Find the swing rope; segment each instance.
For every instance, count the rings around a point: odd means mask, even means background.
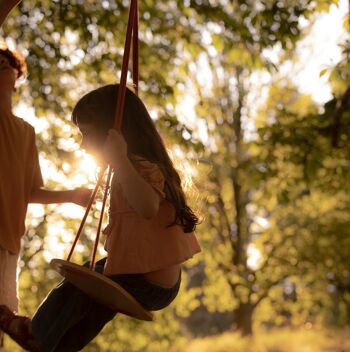
[[[92,205],[94,201],[98,190],[102,182],[104,172],[105,172],[106,167],[105,167],[100,170],[100,171],[96,185],[94,190],[90,198],[89,202],[77,233],[66,261],[70,261],[72,255],[74,251],[76,245],[79,239],[86,221],[86,219],[88,215]]]
[[[129,11],[128,23],[124,48],[124,53],[122,62],[121,77],[118,91],[117,102],[114,124],[114,129],[120,132],[122,123],[122,117],[124,109],[127,76],[131,45],[132,42],[132,64],[133,82],[136,94],[138,93],[139,68],[138,53],[138,0],[131,0]],[[83,218],[72,246],[66,261],[70,261],[76,245],[79,239],[86,221],[88,214],[95,199],[98,190],[101,185],[107,166],[103,166],[100,171],[96,185],[90,199]],[[109,166],[109,168],[103,199],[99,222],[92,255],[90,262],[90,269],[93,270],[95,265],[96,254],[101,230],[102,222],[112,174],[112,167]]]
[[[95,240],[94,247],[90,262],[90,269],[93,270],[95,265],[96,254],[100,236],[101,229],[103,218],[105,208],[106,200],[107,199],[110,182],[111,177],[112,175],[111,168],[109,168],[109,171],[105,187],[105,190],[103,199],[101,212],[97,231]]]
[[[138,27],[136,23],[137,21],[136,13],[137,9],[137,0],[132,0],[130,6],[128,23],[126,37],[123,59],[122,66],[120,83],[118,93],[117,107],[115,116],[114,127],[117,131],[120,131],[122,122],[122,116],[124,109],[125,98],[126,86],[126,82],[128,70],[128,66],[130,53],[131,42],[133,31],[133,29]],[[137,47],[137,41],[133,40],[133,45],[135,45],[133,50],[133,66],[138,66],[138,60],[135,56],[135,51],[137,53],[137,49],[135,50],[135,46]],[[138,81],[134,82],[136,88],[138,85]],[[137,71],[137,77],[138,75],[138,68]]]

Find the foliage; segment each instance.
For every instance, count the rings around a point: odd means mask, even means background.
[[[349,220],[349,105],[345,106],[339,126],[339,148],[331,148],[332,120],[336,107],[348,85],[348,57],[339,63],[330,75],[335,98],[322,107],[315,104],[310,97],[300,93],[288,77],[282,77],[266,52],[280,47],[282,59],[287,59],[303,35],[300,19],[312,21],[317,11],[327,11],[334,1],[254,0],[240,1],[153,1],[140,1],[140,94],[150,109],[157,125],[175,156],[190,160],[183,166],[193,173],[200,196],[191,200],[201,209],[205,219],[198,229],[203,253],[186,266],[181,294],[171,308],[157,314],[153,325],[118,316],[88,347],[85,351],[163,351],[195,334],[205,336],[235,327],[247,335],[260,326],[301,326],[307,323],[322,323],[342,326],[349,323],[349,238],[347,231]],[[126,1],[62,1],[32,0],[23,2],[8,20],[3,33],[15,40],[27,56],[29,79],[21,88],[21,102],[35,106],[36,125],[44,124],[37,137],[41,160],[53,170],[47,178],[47,185],[53,188],[76,187],[80,184],[94,184],[90,171],[81,169],[82,154],[78,149],[78,134],[69,121],[69,114],[76,100],[91,88],[116,81],[119,73],[128,5]],[[28,217],[29,226],[23,249],[21,280],[21,311],[30,315],[59,278],[46,268],[54,246],[63,257],[79,223],[79,211],[74,217],[66,208],[49,206]],[[286,339],[274,336],[258,343],[234,335],[193,343],[188,350],[209,347],[213,351],[241,345],[243,350],[255,344],[268,351],[284,351],[290,338],[304,344],[302,337],[287,333]],[[87,259],[98,213],[88,218],[88,225],[76,258],[80,263]],[[272,77],[267,100],[262,102],[264,87],[257,77],[264,74]],[[181,103],[191,97],[192,109],[181,112]],[[309,343],[317,347],[321,340]],[[253,262],[251,253],[258,256]]]

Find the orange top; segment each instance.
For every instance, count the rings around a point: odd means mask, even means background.
[[[194,233],[184,233],[182,227],[178,225],[169,226],[174,220],[175,209],[165,198],[164,187],[165,179],[158,166],[143,159],[137,158],[134,162],[134,166],[139,173],[158,193],[162,198],[157,216],[151,219],[145,219],[133,210],[124,197],[121,186],[117,181],[117,177],[113,177],[111,193],[110,222],[107,233],[106,248],[108,255],[104,272],[107,275],[127,273],[145,273],[166,268],[175,264],[179,264],[190,258],[201,250]]]
[[[10,115],[2,114],[0,117],[0,248],[5,249],[14,254],[18,254],[20,249],[20,242],[25,230],[25,219],[29,197],[32,189],[37,187],[39,188],[43,186],[43,182],[39,164],[38,155],[35,143],[35,135],[34,128],[29,124],[23,120]]]

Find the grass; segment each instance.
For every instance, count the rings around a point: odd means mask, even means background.
[[[350,352],[350,327],[342,330],[310,329],[274,329],[270,331],[262,331],[256,332],[254,336],[250,338],[245,338],[236,333],[226,333],[221,335],[205,338],[191,340],[168,351],[161,352]],[[23,351],[11,341],[5,337],[6,349],[0,351],[13,352]],[[154,352],[152,351],[145,350],[145,352]],[[120,351],[109,351],[112,352],[122,352]]]
[[[171,352],[350,352],[350,328],[339,331],[320,329],[300,329],[296,330],[286,329],[276,329],[269,331],[263,331],[257,332],[252,338],[245,338],[236,333],[226,333],[221,335],[205,338],[192,340],[187,343],[172,350]]]

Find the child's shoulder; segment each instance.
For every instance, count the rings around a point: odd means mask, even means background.
[[[23,133],[35,134],[35,131],[33,126],[22,118],[15,115],[11,115],[13,116],[5,116],[4,120],[5,122],[6,123],[11,125],[19,131],[20,131]]]
[[[147,159],[141,156],[136,155],[132,155],[130,158],[136,169],[141,176],[157,191],[161,198],[165,198],[166,196],[164,192],[165,181],[165,177],[163,172],[162,172],[161,168],[156,162],[147,160]]]
[[[157,163],[153,161],[147,160],[145,157],[133,154],[130,157],[131,160],[137,169],[159,169],[159,167]]]
[[[34,128],[29,122],[28,122],[23,118],[16,115],[13,116],[13,117],[15,120],[16,121],[21,124],[29,128],[35,129]]]
[[[157,179],[163,178],[163,174],[162,169],[159,164],[154,161],[150,161],[143,157],[138,155],[131,155],[130,159],[139,173],[147,178],[155,179],[159,180]]]

